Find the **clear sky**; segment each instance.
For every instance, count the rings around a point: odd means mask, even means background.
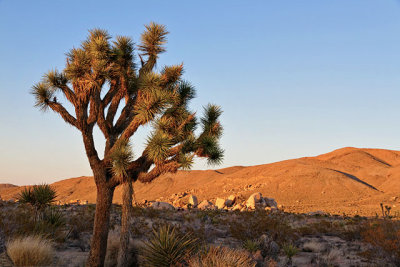
[[[89,29],[96,27],[107,29],[111,35],[128,35],[138,42],[144,24],[153,21],[167,25],[169,32],[168,52],[161,56],[159,66],[184,62],[186,79],[192,82],[198,90],[198,96],[192,103],[192,109],[200,111],[209,102],[221,105],[224,111],[222,121],[225,129],[221,144],[226,152],[223,166],[261,164],[303,156],[312,156],[346,146],[383,148],[400,150],[400,3],[394,0],[376,0],[232,1],[97,1],[30,1],[0,0],[0,183],[29,184],[54,181],[66,178],[91,174],[79,133],[51,112],[43,113],[33,107],[34,99],[29,93],[31,86],[40,79],[43,73],[55,67],[62,69],[65,62],[65,53],[85,38]],[[134,140],[135,151],[141,153],[143,130]],[[204,161],[197,161],[195,169],[209,168]]]

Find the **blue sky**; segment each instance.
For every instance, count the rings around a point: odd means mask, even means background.
[[[262,164],[297,157],[315,155],[346,146],[400,149],[400,49],[400,5],[398,1],[382,0],[346,0],[326,1],[316,0],[294,1],[57,1],[22,1],[0,0],[0,183],[28,184],[54,181],[66,178],[91,174],[79,133],[52,113],[42,113],[33,107],[34,100],[29,91],[32,85],[40,79],[43,73],[55,67],[61,70],[65,62],[65,53],[85,38],[89,29],[96,27],[107,29],[111,35],[129,35],[137,42],[145,24],[153,21],[167,25],[169,32],[168,52],[161,56],[159,66],[184,62],[186,79],[192,82],[198,90],[198,96],[192,103],[192,109],[200,111],[209,102],[221,105],[224,111],[222,119],[225,131],[221,142],[226,152],[223,166]],[[145,133],[143,129],[134,139],[135,152],[139,155]],[[195,169],[209,168],[204,161],[197,161]],[[102,141],[98,134],[97,141]]]

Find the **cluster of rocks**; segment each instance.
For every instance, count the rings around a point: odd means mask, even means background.
[[[257,192],[252,194],[246,201],[242,201],[234,195],[230,195],[229,197],[225,198],[216,198],[214,203],[208,200],[204,200],[199,203],[198,199],[195,195],[191,194],[181,193],[183,194],[176,194],[175,199],[171,200],[172,204],[167,202],[160,201],[148,202],[141,203],[156,209],[167,209],[171,210],[178,209],[185,209],[196,208],[202,210],[216,210],[241,211],[257,210],[262,209],[270,211],[278,210],[278,206],[276,201],[272,198],[263,197],[261,193]]]
[[[60,201],[60,200],[55,203],[58,205],[67,205],[65,204],[74,205],[85,205],[89,204],[88,200],[73,199],[75,200],[65,201]]]

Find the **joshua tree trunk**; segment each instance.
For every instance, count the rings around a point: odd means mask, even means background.
[[[118,267],[123,267],[129,265],[129,251],[130,229],[130,222],[132,210],[132,197],[133,191],[132,182],[130,181],[123,184],[123,196],[122,213],[121,224],[120,241],[120,245],[118,259]]]
[[[110,218],[110,213],[114,190],[114,188],[110,188],[105,184],[97,184],[97,194],[96,209],[94,223],[94,227],[89,257],[87,264],[87,266],[96,267],[103,267],[106,253],[108,234]]]

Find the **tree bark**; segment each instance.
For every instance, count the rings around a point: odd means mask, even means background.
[[[110,213],[114,190],[114,187],[110,188],[104,183],[97,183],[97,195],[95,217],[94,222],[93,237],[92,235],[91,246],[87,266],[92,267],[103,267],[107,248],[107,243],[109,227],[110,217]]]
[[[128,181],[123,184],[123,194],[122,213],[121,224],[120,241],[120,245],[118,257],[118,267],[124,267],[129,265],[129,259],[131,258],[129,254],[129,248],[130,232],[131,234],[130,227],[130,222],[132,211],[132,197],[133,191],[132,182]]]

